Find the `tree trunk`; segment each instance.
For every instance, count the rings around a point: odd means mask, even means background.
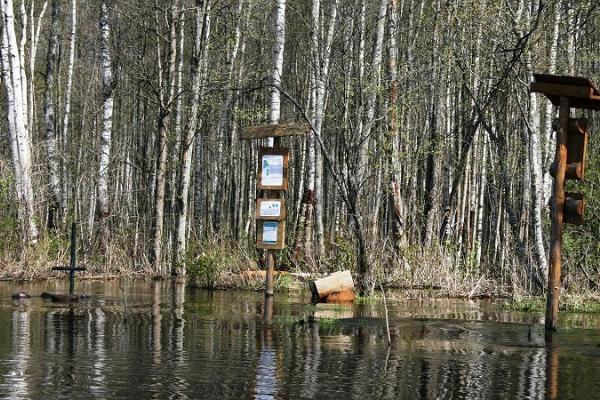
[[[49,229],[57,229],[63,218],[64,213],[62,195],[62,189],[60,175],[60,163],[58,157],[58,148],[55,119],[55,107],[54,103],[55,87],[55,70],[57,62],[58,32],[58,23],[60,16],[59,0],[52,0],[52,5],[50,33],[48,40],[48,46],[46,72],[45,76],[46,84],[44,103],[44,121],[46,136],[46,146],[48,161],[48,173],[49,187],[51,195],[48,206],[47,223]]]
[[[69,43],[69,55],[67,67],[66,88],[62,132],[62,137],[64,144],[68,143],[69,128],[71,108],[72,85],[73,81],[73,75],[75,56],[75,49],[77,26],[77,0],[72,0],[71,17],[71,27]],[[66,211],[68,194],[67,179],[67,165],[66,161],[63,161],[63,180],[61,190],[61,202],[62,200],[61,208]],[[33,101],[33,96],[30,102],[31,104]],[[64,223],[64,214],[62,223]]]
[[[189,188],[191,179],[192,163],[192,158],[199,121],[198,112],[203,91],[202,86],[206,48],[209,31],[204,32],[207,15],[207,2],[203,0],[196,0],[196,30],[194,44],[194,54],[192,62],[192,95],[189,118],[186,131],[182,141],[181,167],[177,199],[177,223],[175,255],[174,267],[172,271],[177,276],[184,277],[186,273],[185,265],[187,224],[189,196]]]
[[[98,192],[97,196],[98,206],[98,217],[103,243],[107,246],[108,234],[108,230],[107,221],[110,215],[108,181],[108,176],[112,138],[113,112],[113,93],[114,87],[110,49],[110,38],[109,9],[107,1],[103,1],[101,5],[100,34],[100,68],[102,79],[102,125],[100,139],[100,149],[98,175]]]
[[[160,108],[158,122],[158,135],[156,145],[156,173],[154,199],[153,224],[153,232],[152,246],[149,259],[155,272],[161,274],[165,272],[162,263],[165,195],[168,152],[167,143],[168,125],[175,95],[175,86],[177,59],[177,22],[179,18],[179,0],[173,0],[170,6],[169,15],[170,32],[169,37],[169,47],[166,76],[161,80],[163,66],[160,54],[160,45],[157,46],[159,74],[159,95]]]
[[[15,29],[13,5],[12,0],[1,0],[0,7],[4,24],[4,31],[2,41],[3,78],[7,99],[9,125],[14,131],[9,133],[9,140],[17,142],[11,145],[11,149],[17,153],[17,157],[13,156],[13,161],[16,157],[18,162],[14,163],[17,188],[17,193],[21,199],[19,200],[21,225],[23,229],[23,242],[32,244],[38,241],[38,228],[35,220],[34,203],[34,196],[31,171],[32,161],[31,138],[27,128],[27,102],[23,97],[26,93],[23,86],[27,87],[23,66],[23,55],[19,53]]]

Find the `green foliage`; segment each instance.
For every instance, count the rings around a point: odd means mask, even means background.
[[[191,246],[185,261],[188,275],[198,287],[215,288],[217,285],[219,274],[235,264],[236,260],[231,249],[224,245],[219,243],[213,243],[204,247],[200,252],[195,246]]]
[[[0,250],[3,254],[8,252],[17,250],[17,246],[20,242],[20,238],[19,234],[20,230],[18,218],[15,205],[15,200],[13,197],[12,191],[13,181],[11,177],[0,179]]]

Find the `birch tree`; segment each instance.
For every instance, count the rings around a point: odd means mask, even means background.
[[[283,68],[285,37],[286,9],[286,0],[277,0],[274,21],[274,42],[272,50],[272,65],[270,79],[271,83],[269,101],[269,119],[270,123],[275,124],[279,123],[281,112],[281,101],[279,88],[281,84]],[[273,138],[269,138],[266,146],[273,147]]]
[[[3,83],[7,100],[7,115],[9,131],[9,141],[13,155],[13,165],[15,172],[15,179],[17,196],[19,203],[19,216],[23,232],[23,240],[27,243],[36,243],[38,238],[38,227],[35,220],[34,203],[34,194],[32,182],[32,162],[31,137],[27,127],[27,102],[25,98],[26,94],[27,82],[24,72],[24,56],[20,53],[15,28],[15,22],[13,4],[12,0],[1,0],[0,9],[4,25],[1,50]]]
[[[100,27],[100,68],[102,84],[102,123],[100,137],[99,162],[98,171],[98,192],[97,196],[98,206],[98,218],[102,227],[102,231],[105,241],[107,234],[106,221],[110,215],[108,179],[112,138],[113,114],[113,94],[115,82],[113,80],[112,63],[110,49],[110,44],[109,3],[104,0],[101,4]]]
[[[182,147],[180,175],[177,199],[177,223],[174,273],[180,277],[184,277],[186,273],[184,261],[186,253],[186,241],[189,195],[192,166],[192,159],[199,122],[198,110],[203,93],[202,84],[204,76],[208,38],[210,32],[207,22],[209,9],[206,0],[196,0],[195,9],[195,29],[194,50],[192,62],[192,87],[190,111],[186,132],[182,140]]]
[[[156,174],[154,200],[152,239],[152,245],[150,253],[150,261],[155,272],[160,273],[164,272],[162,264],[162,251],[164,224],[166,173],[168,153],[167,142],[168,125],[175,95],[175,85],[177,61],[177,25],[180,9],[179,0],[172,0],[169,9],[169,31],[166,70],[162,60],[161,36],[157,37],[156,47],[158,64],[158,91],[157,95],[159,103],[158,134],[156,145]],[[156,21],[158,26],[158,15]]]
[[[44,102],[44,121],[46,136],[46,146],[48,161],[48,173],[49,189],[51,194],[48,209],[47,224],[50,229],[56,229],[61,222],[65,211],[64,206],[60,172],[59,149],[56,131],[56,114],[54,96],[55,98],[55,71],[57,63],[58,31],[58,24],[60,16],[60,5],[58,0],[52,0],[51,9],[51,19],[50,34],[48,38],[48,45],[46,71],[45,77],[46,83]]]

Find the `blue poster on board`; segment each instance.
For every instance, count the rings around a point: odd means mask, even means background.
[[[279,222],[263,222],[263,233],[262,242],[266,244],[276,244],[277,242],[278,232],[278,228]]]

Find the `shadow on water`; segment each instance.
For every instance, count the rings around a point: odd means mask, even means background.
[[[14,287],[0,284],[0,397],[20,399],[72,398],[287,399],[395,399],[399,398],[422,399],[537,399],[590,398],[591,393],[600,393],[600,333],[597,329],[580,329],[581,325],[598,327],[598,316],[587,316],[582,320],[565,319],[564,328],[546,341],[540,318],[537,314],[512,313],[490,303],[443,300],[396,301],[389,305],[392,344],[388,347],[383,311],[379,305],[340,306],[323,304],[311,305],[309,294],[264,296],[260,293],[227,291],[188,290],[180,283],[155,281],[132,283],[122,291],[114,284],[83,283],[84,291],[93,295],[89,300],[75,305],[62,305],[46,302],[37,297],[16,302],[9,299]],[[33,285],[27,289],[33,295],[47,288]],[[59,292],[65,288],[58,286],[52,290]]]

